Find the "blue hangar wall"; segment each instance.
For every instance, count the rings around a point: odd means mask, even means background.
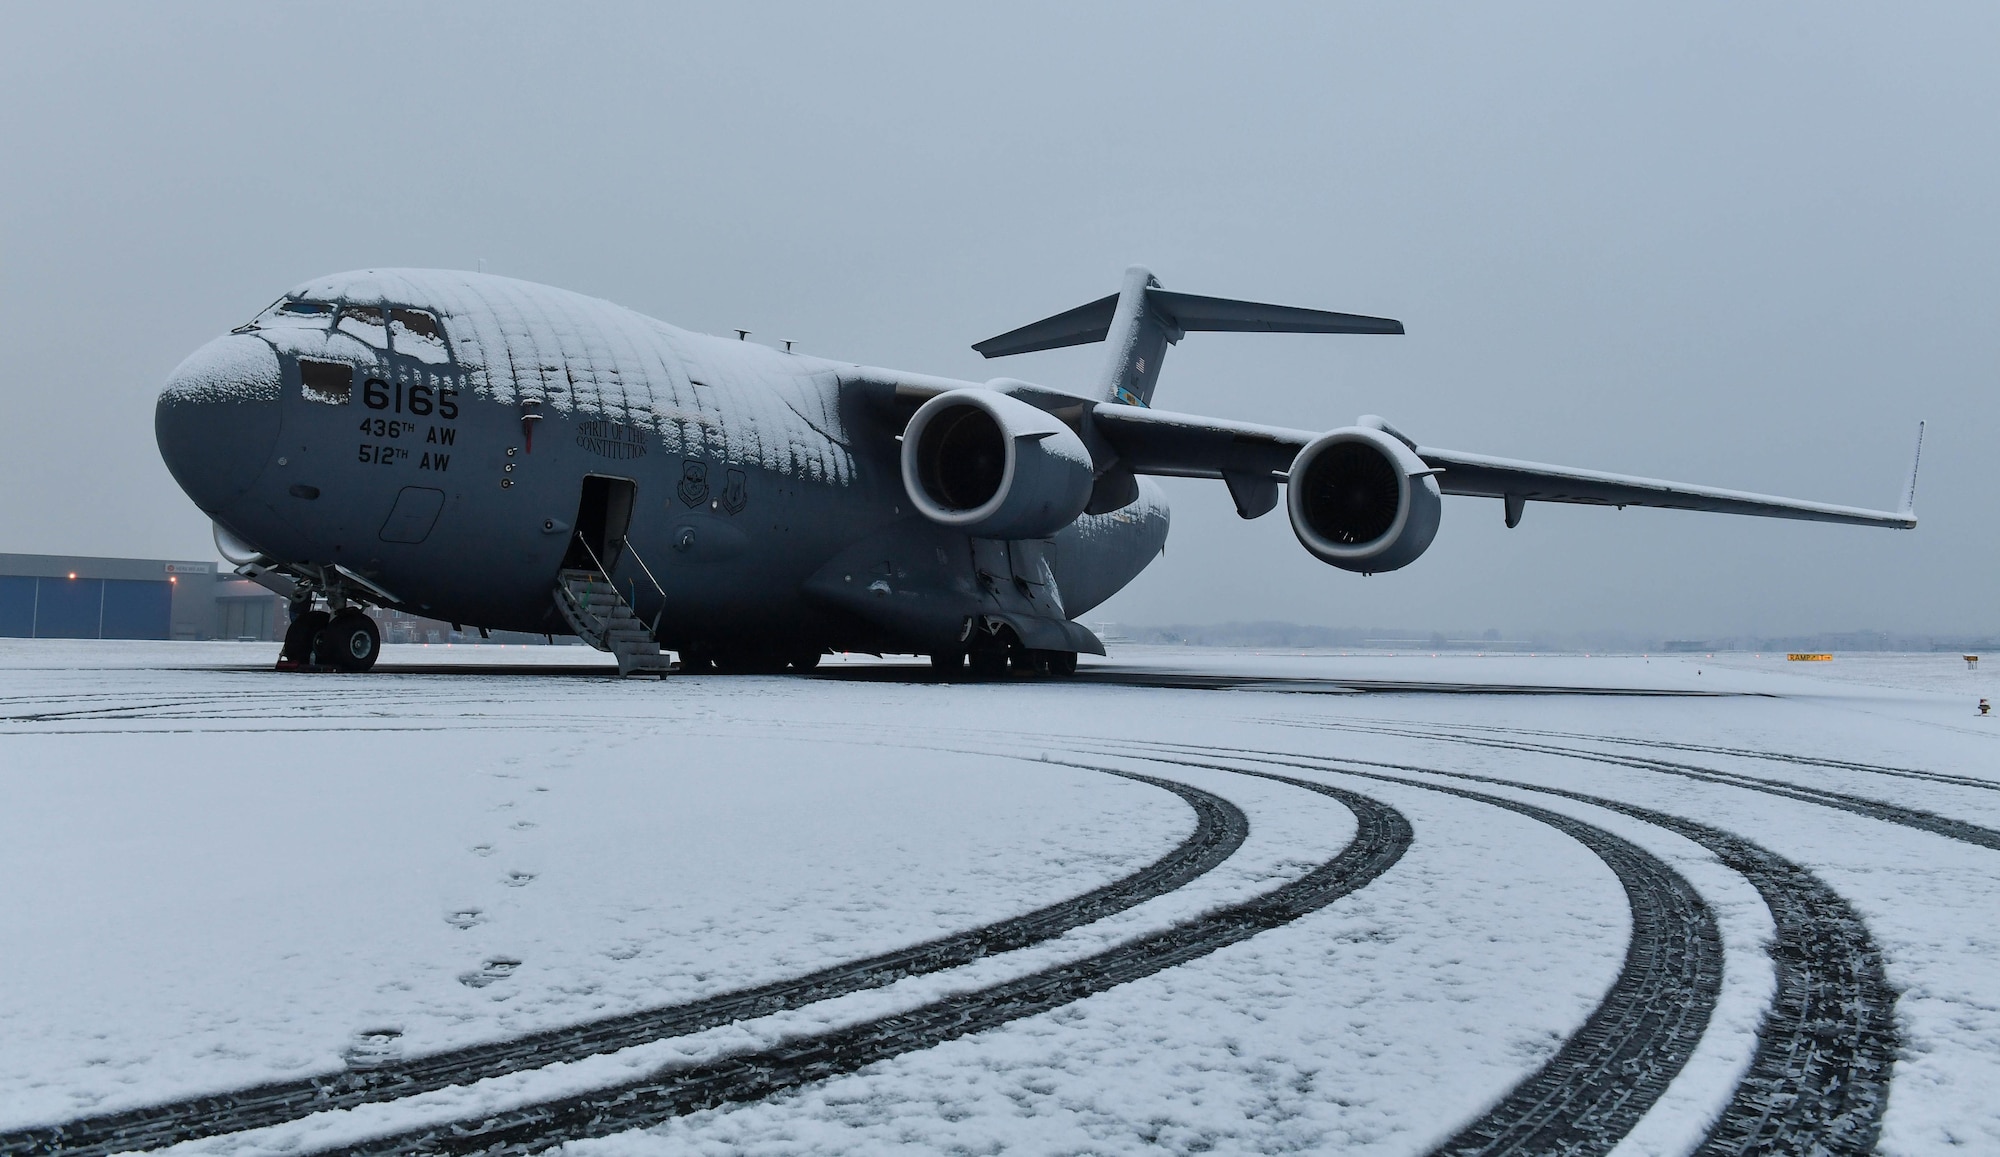
[[[213,627],[217,577],[215,563],[61,556],[0,554],[0,637],[96,639],[196,639],[209,637]]]

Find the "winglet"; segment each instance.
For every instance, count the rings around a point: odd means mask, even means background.
[[[1913,457],[1912,467],[1907,489],[1900,508],[1899,513],[1913,516],[1925,423],[1920,420],[1918,429],[1916,447]]]

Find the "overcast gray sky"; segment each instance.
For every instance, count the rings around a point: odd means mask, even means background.
[[[1508,532],[1498,502],[1451,498],[1436,545],[1406,571],[1364,579],[1312,562],[1278,513],[1245,524],[1218,483],[1170,482],[1176,520],[1166,556],[1100,614],[1133,622],[1282,618],[1335,625],[1609,629],[1678,633],[2000,629],[1994,508],[2000,428],[2000,8],[1992,5],[1383,5],[597,6],[334,4],[0,6],[0,550],[211,558],[207,524],[162,468],[151,436],[154,394],[181,357],[308,276],[371,265],[475,267],[599,295],[692,329],[796,338],[807,352],[930,372],[1079,384],[1095,378],[1101,346],[983,363],[969,343],[1115,290],[1126,264],[1148,263],[1169,288],[1400,317],[1405,338],[1193,334],[1169,356],[1159,406],[1316,428],[1376,412],[1433,445],[1864,505],[1895,504],[1920,416],[1932,420],[1915,533],[1665,512],[1535,506]]]

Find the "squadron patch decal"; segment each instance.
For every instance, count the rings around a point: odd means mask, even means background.
[[[696,459],[683,459],[683,475],[676,492],[682,501],[691,508],[701,505],[708,497],[709,491],[707,462]]]

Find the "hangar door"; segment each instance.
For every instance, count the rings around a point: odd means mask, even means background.
[[[0,579],[0,637],[41,638],[166,640],[171,637],[172,584],[167,581],[9,576]]]
[[[15,638],[33,638],[38,580],[32,576],[0,576],[0,637]]]

